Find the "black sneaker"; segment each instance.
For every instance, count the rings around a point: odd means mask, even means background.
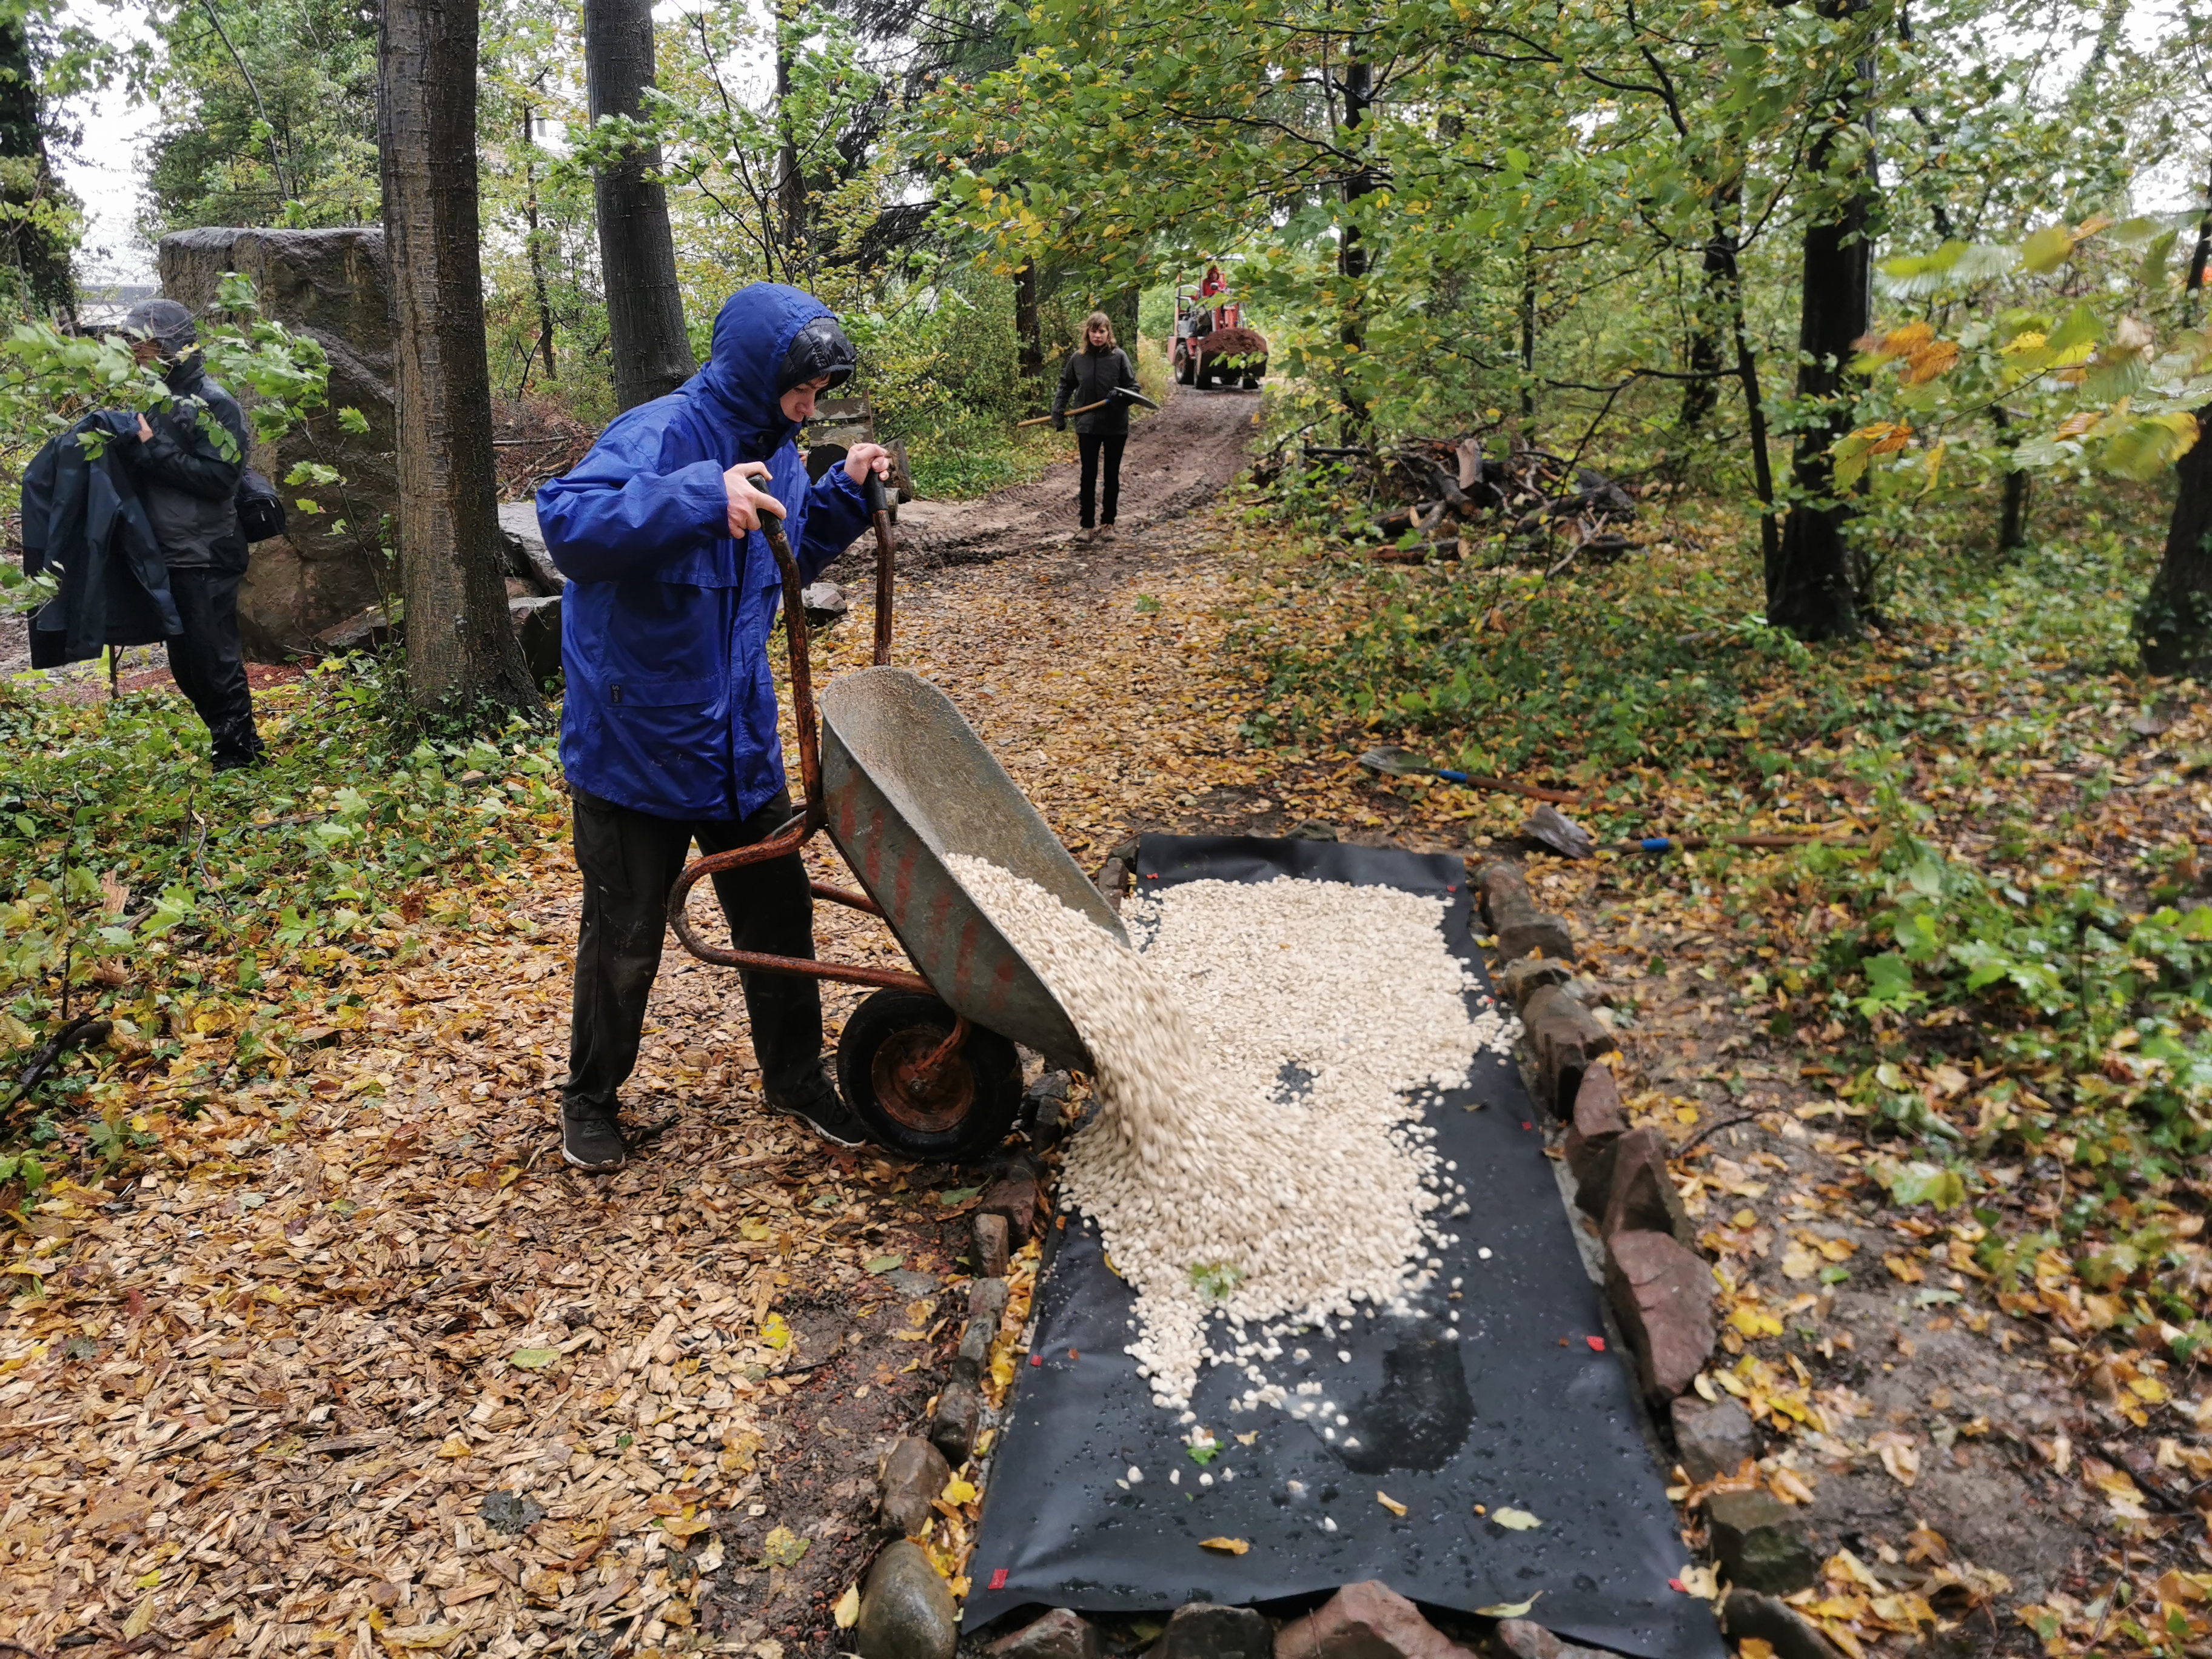
[[[817,1067],[807,1080],[790,1094],[769,1093],[766,1102],[773,1112],[803,1121],[820,1137],[837,1146],[849,1148],[871,1144],[871,1136],[842,1097],[825,1068]]]
[[[611,1171],[621,1167],[627,1159],[627,1148],[616,1118],[611,1115],[573,1115],[564,1108],[562,1114],[562,1156],[567,1164],[578,1170],[593,1173]]]

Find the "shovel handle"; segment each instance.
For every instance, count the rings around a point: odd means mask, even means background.
[[[872,517],[877,547],[877,571],[872,663],[878,667],[890,663],[893,612],[893,581],[895,571],[895,545],[890,526],[891,504],[884,477],[872,468],[866,472],[861,490]]]
[[[1114,401],[1112,398],[1109,398],[1064,411],[1060,418],[1069,418],[1102,408]],[[1028,427],[1044,423],[1055,418],[1052,414],[1017,422],[1017,427]]]

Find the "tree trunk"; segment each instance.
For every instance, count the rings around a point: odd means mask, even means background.
[[[469,720],[543,706],[509,623],[499,532],[481,270],[477,139],[477,0],[385,0],[380,29],[379,82],[380,169],[394,303],[399,501],[397,526],[404,594],[410,696],[418,711]]]
[[[1718,214],[1704,251],[1698,312],[1687,345],[1686,369],[1698,378],[1686,382],[1677,424],[1686,430],[1702,425],[1718,404],[1723,358],[1718,322],[1715,313],[1721,310],[1734,279],[1735,266],[1734,240]]]
[[[617,403],[624,410],[675,391],[696,366],[686,333],[665,194],[656,176],[662,162],[658,145],[643,145],[595,177],[595,200]],[[584,21],[588,115],[594,123],[606,115],[641,117],[645,94],[654,81],[654,44],[650,0],[586,0]]]
[[[1997,545],[2002,551],[2013,551],[2025,546],[2027,515],[2031,493],[2031,476],[2023,469],[2008,462],[2002,481]],[[2000,446],[2009,459],[2019,441],[2008,414],[2001,403],[1991,405],[1992,418],[1999,435]]]
[[[1344,289],[1340,308],[1340,342],[1346,349],[1348,364],[1364,349],[1364,294],[1370,262],[1364,241],[1349,211],[1340,240],[1338,268]],[[1346,152],[1364,155],[1369,146],[1368,114],[1373,101],[1372,67],[1368,62],[1355,59],[1346,64],[1342,82],[1345,109],[1340,143]],[[1340,392],[1347,437],[1364,441],[1369,422],[1367,404],[1347,374]],[[1342,197],[1348,210],[1376,188],[1373,173],[1364,163],[1346,179]]]
[[[791,6],[779,3],[775,9],[775,121],[779,136],[775,189],[781,240],[787,280],[798,283],[806,274],[803,253],[806,245],[806,190],[799,162],[794,124],[789,108],[793,65],[792,52],[797,29]]]
[[[1829,449],[1850,430],[1852,413],[1848,362],[1871,324],[1870,158],[1857,174],[1861,182],[1830,219],[1806,226],[1803,240],[1798,394],[1822,404],[1825,413],[1798,434],[1793,470],[1797,493],[1765,573],[1767,622],[1810,641],[1840,636],[1856,631],[1860,596],[1852,592],[1845,531],[1852,510],[1835,492]],[[1837,143],[1859,118],[1860,82],[1871,81],[1872,64],[1857,64],[1854,82],[1844,88],[1808,154],[1807,175],[1817,179],[1829,171]]]
[[[1025,259],[1014,276],[1015,328],[1018,338],[1019,372],[1024,380],[1041,382],[1045,370],[1038,303],[1037,272],[1033,260]]]
[[[526,173],[526,215],[528,229],[527,247],[534,292],[539,315],[541,350],[548,380],[557,380],[553,317],[545,270],[534,172],[534,131],[532,110],[526,104],[522,112],[522,139]]]
[[[61,210],[69,201],[52,173],[44,139],[37,78],[21,13],[0,14],[0,200],[4,200],[6,216],[0,222],[0,262],[14,268],[28,308],[74,321],[75,295],[68,240],[49,222],[42,222],[37,210]]]
[[[1519,401],[1522,438],[1533,447],[1535,441],[1534,380],[1538,295],[1532,253],[1524,250],[1519,310],[1520,345],[1519,358],[1522,377]]]
[[[2160,567],[2137,614],[2136,629],[2145,666],[2156,675],[2187,674],[2201,680],[2212,678],[2212,404],[2196,410],[2199,440],[2177,465],[2177,492]],[[2212,252],[2212,203],[2209,201],[2188,272],[2184,309],[2185,319],[2191,321],[2206,282],[2208,252]]]

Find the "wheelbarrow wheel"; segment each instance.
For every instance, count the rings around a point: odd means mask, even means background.
[[[865,1000],[848,1019],[838,1044],[838,1074],[846,1099],[875,1139],[886,1149],[917,1161],[960,1163],[987,1156],[1005,1139],[1018,1115],[1022,1093],[1019,1061],[1012,1043],[996,1033],[970,1026],[965,1042],[930,1074],[927,1068],[956,1027],[954,1010],[934,996],[887,988]]]

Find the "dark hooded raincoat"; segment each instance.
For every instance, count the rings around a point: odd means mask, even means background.
[[[830,311],[813,297],[783,284],[754,284],[731,297],[717,318],[709,362],[674,393],[625,412],[607,428],[579,468],[538,491],[538,520],[552,562],[570,579],[562,606],[565,690],[561,754],[570,783],[616,805],[673,819],[744,819],[785,787],[768,641],[781,597],[781,576],[765,539],[756,531],[740,544],[729,537],[724,471],[741,461],[766,461],[773,476],[758,484],[787,507],[787,534],[805,580],[811,580],[866,526],[867,505],[841,465],[812,484],[778,402],[777,375],[802,328]]]

